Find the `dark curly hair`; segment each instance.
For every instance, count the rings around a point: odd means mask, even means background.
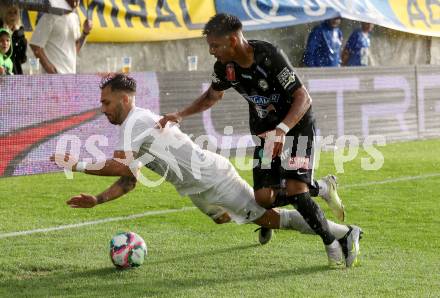
[[[126,91],[135,93],[136,91],[136,80],[133,78],[126,75],[122,73],[113,73],[115,74],[110,74],[101,79],[100,88],[103,89],[108,86],[110,86],[112,91]]]
[[[237,31],[242,29],[242,24],[238,17],[229,14],[221,13],[212,17],[205,26],[203,31],[203,35],[223,36]]]

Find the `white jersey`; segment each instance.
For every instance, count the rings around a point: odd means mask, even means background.
[[[116,150],[137,152],[137,160],[141,161],[145,166],[155,172],[174,185],[176,189],[182,196],[200,193],[222,182],[227,179],[236,172],[228,160],[221,156],[201,148],[191,140],[189,136],[185,134],[176,126],[168,126],[161,130],[154,127],[161,117],[146,109],[135,107],[129,113],[127,117],[120,127],[120,135],[118,144]]]

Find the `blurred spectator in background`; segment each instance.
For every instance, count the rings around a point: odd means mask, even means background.
[[[368,66],[369,64],[370,33],[374,26],[374,24],[362,22],[360,28],[354,31],[350,36],[346,44],[342,54],[342,65],[351,66]]]
[[[71,74],[76,73],[76,65],[77,55],[84,44],[87,36],[90,32],[92,28],[92,23],[89,19],[84,21],[82,34],[80,31],[80,24],[79,17],[75,11],[78,4],[78,0],[66,0],[72,8],[72,12],[61,16],[49,14],[45,14],[40,18],[30,41],[30,46],[35,55],[40,61],[44,72],[51,74],[57,73],[66,74]]]
[[[304,64],[309,67],[336,67],[340,66],[341,60],[342,32],[339,27],[341,23],[341,18],[337,17],[323,22],[321,24],[314,27],[308,38],[307,44],[304,56]]]
[[[3,20],[3,27],[9,29],[12,33],[12,46],[13,50],[11,58],[13,63],[13,74],[23,74],[22,68],[22,64],[26,62],[27,60],[26,52],[27,48],[27,41],[24,34],[25,33],[24,28],[21,23],[20,13],[20,9],[14,5],[8,6],[4,9]]]
[[[4,28],[0,28],[0,75],[9,75],[13,74],[13,64],[11,58],[12,53],[11,38],[11,34],[8,29]]]

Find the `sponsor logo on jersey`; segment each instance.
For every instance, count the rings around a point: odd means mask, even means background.
[[[211,76],[212,82],[212,83],[216,84],[220,83],[220,79],[218,78],[216,73],[214,71]]]
[[[270,67],[272,63],[270,59],[269,58],[265,58],[264,65],[268,67]]]
[[[259,87],[264,91],[267,91],[269,87],[269,86],[266,80],[262,79],[261,78],[258,82]]]
[[[200,161],[204,162],[205,161],[207,157],[205,153],[201,150],[196,150],[195,148],[195,152]]]
[[[276,103],[279,101],[280,95],[281,94],[272,94],[268,97],[259,95],[250,95],[244,94],[243,96],[249,101],[259,106],[266,106],[270,104],[271,103]]]
[[[287,67],[285,67],[277,76],[277,78],[281,85],[286,91],[288,87],[296,81],[294,72]]]
[[[241,74],[242,77],[246,79],[252,80],[252,76],[247,74]]]
[[[310,162],[310,158],[308,157],[294,156],[289,159],[288,164],[289,168],[296,170],[300,169],[309,170],[311,167]]]
[[[271,104],[269,106],[265,107],[256,106],[255,108],[257,113],[259,117],[259,118],[263,119],[267,117],[268,114],[272,111],[276,111],[275,107]]]
[[[228,63],[226,66],[226,76],[227,80],[231,82],[236,80],[235,68],[233,63]]]

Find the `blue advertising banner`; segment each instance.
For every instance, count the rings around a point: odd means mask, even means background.
[[[440,37],[440,1],[436,0],[366,0],[362,1],[344,0],[238,0],[234,1],[226,0],[216,0],[216,11],[230,13],[238,16],[243,22],[245,30],[258,30],[285,27],[293,25],[319,21],[339,16],[348,19],[367,22],[398,30],[417,34]]]

